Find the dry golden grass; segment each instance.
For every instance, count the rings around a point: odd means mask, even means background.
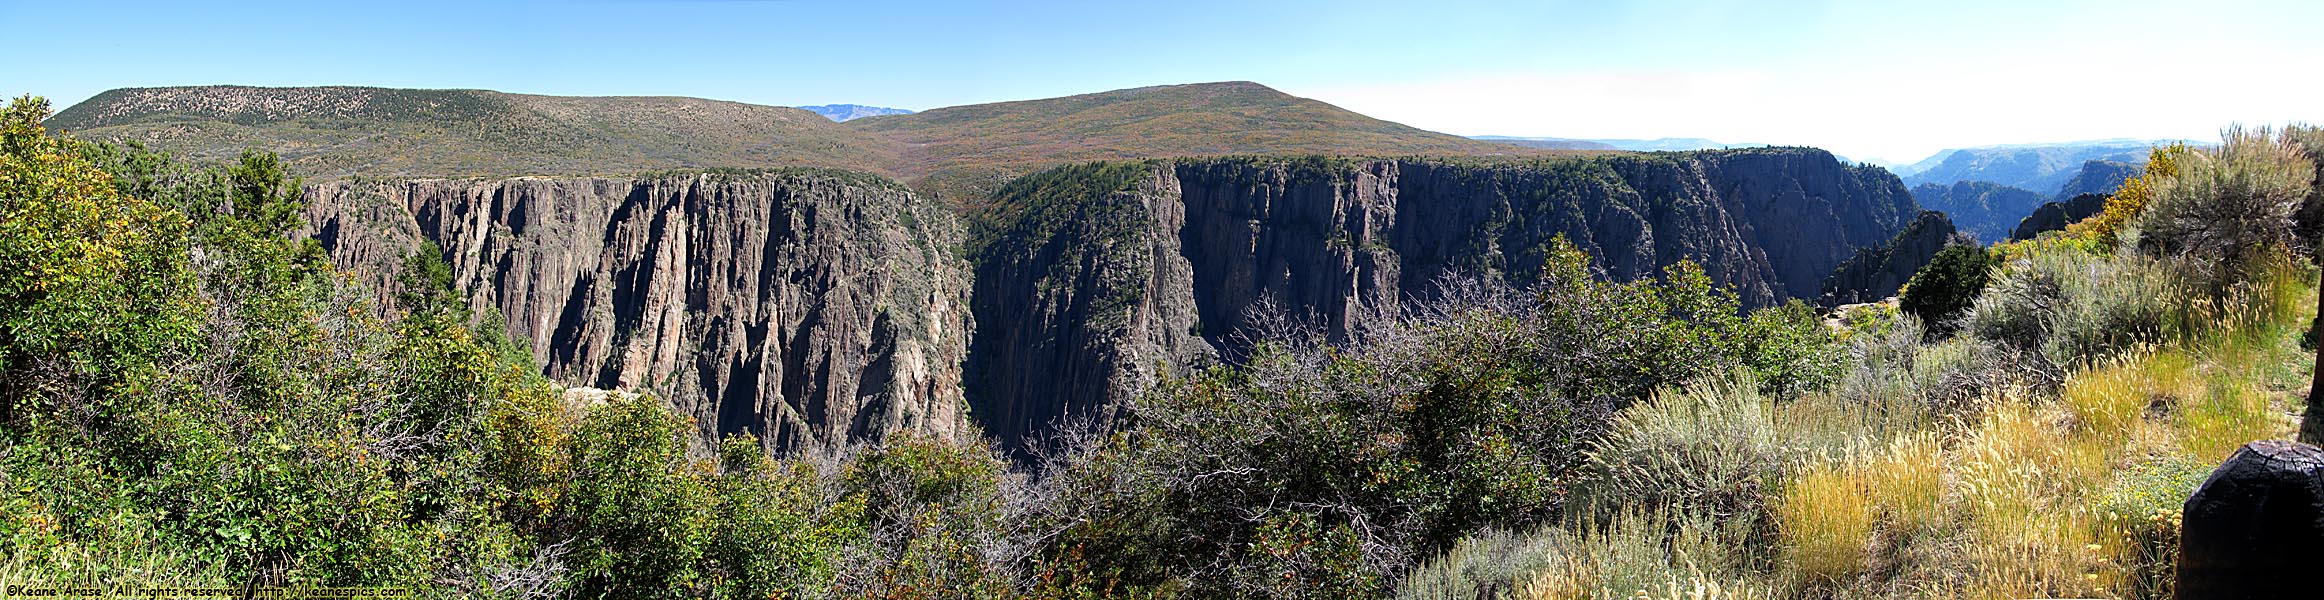
[[[67,597],[104,599],[153,597],[146,588],[231,587],[241,584],[226,577],[223,565],[204,563],[180,553],[149,545],[128,545],[101,548],[67,545],[42,551],[25,551],[0,557],[0,598],[16,597],[11,590],[30,589],[89,588],[99,590],[96,594]]]
[[[1873,503],[1880,511],[1883,519],[1902,533],[1916,535],[1933,531],[1941,526],[1945,517],[1941,504],[1944,493],[1943,445],[1940,439],[1932,434],[1920,434],[1898,439],[1863,467],[1862,472]]]
[[[2214,381],[2200,401],[2190,402],[2174,413],[2175,423],[2181,450],[2204,462],[2215,463],[2223,461],[2238,448],[2250,441],[2282,437],[2288,428],[2279,415],[2270,412],[2266,396],[2247,382],[2231,381]]]
[[[1847,461],[1811,461],[1794,475],[1773,503],[1781,543],[1780,558],[1793,575],[1814,584],[1837,584],[1852,580],[1864,572],[1867,564],[1867,545],[1871,542],[1878,515],[1876,505],[1862,472]]]
[[[2193,363],[2180,353],[2156,353],[2149,349],[2110,361],[2102,366],[2075,375],[2062,387],[2060,397],[2066,409],[2074,416],[2076,425],[2093,436],[2123,436],[2143,420],[2152,407],[2168,405],[2199,393],[2192,374]]]

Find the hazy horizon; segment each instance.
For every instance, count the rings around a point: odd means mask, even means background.
[[[130,6],[93,21],[61,3],[3,2],[22,21],[25,47],[73,49],[13,66],[0,93],[47,95],[60,109],[112,88],[217,84],[475,88],[533,94],[690,96],[772,105],[858,104],[915,110],[1169,84],[1247,80],[1379,118],[1455,135],[1622,139],[1686,138],[1820,147],[1854,159],[1902,165],[1950,148],[2108,139],[2210,139],[2227,123],[2278,124],[2314,118],[2301,100],[2324,92],[2324,84],[2277,72],[2324,57],[2323,45],[2297,27],[2324,14],[2324,7],[2269,0],[2205,4],[2068,2],[2029,7],[2007,2],[1868,6],[1836,2],[1651,2],[1612,6],[1581,2],[1444,4],[1419,12],[1391,3],[1253,5],[1195,1],[1166,7],[1020,2],[895,4],[874,12],[820,0],[610,0],[572,3],[417,4],[385,8],[256,3]],[[2227,91],[2158,81],[2264,81],[2277,89]]]

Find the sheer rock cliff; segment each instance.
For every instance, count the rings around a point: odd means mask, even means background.
[[[969,355],[967,393],[982,425],[1006,446],[1021,446],[1060,420],[1103,418],[1159,376],[1208,361],[1236,358],[1254,315],[1268,310],[1341,339],[1436,295],[1446,277],[1530,284],[1559,235],[1594,255],[1610,279],[1646,278],[1683,259],[1700,263],[1715,282],[1731,286],[1748,306],[1819,296],[1825,277],[1859,249],[1887,243],[1919,212],[1900,180],[1880,169],[1847,167],[1822,151],[1789,148],[1506,162],[1250,158],[1205,159],[1078,165],[1031,176],[1002,189],[995,200],[1018,211],[973,241],[976,282],[971,304],[979,332]]]
[[[885,179],[841,171],[795,171],[674,175],[636,179],[530,178],[491,180],[340,181],[308,187],[310,228],[345,270],[368,275],[387,297],[402,259],[428,239],[440,244],[459,287],[479,314],[497,314],[511,337],[526,341],[546,374],[571,385],[655,391],[695,417],[704,438],[751,431],[772,449],[791,449],[854,440],[874,440],[904,429],[950,436],[970,431],[961,394],[961,366],[969,337],[966,264],[956,256],[961,230],[952,212]]]

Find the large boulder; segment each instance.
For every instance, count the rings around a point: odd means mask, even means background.
[[[2267,440],[2247,444],[2221,465],[2184,505],[2181,547],[2176,576],[2177,597],[2183,600],[2262,598],[2312,598],[2324,593],[2324,584],[2314,576],[2324,564],[2324,449],[2296,442]]]

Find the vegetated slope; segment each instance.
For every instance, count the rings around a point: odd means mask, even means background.
[[[1525,155],[1540,152],[1428,131],[1365,116],[1319,101],[1297,97],[1248,81],[1146,87],[1056,98],[940,108],[909,115],[874,117],[847,122],[846,127],[901,143],[904,174],[915,175],[962,168],[1003,166],[1016,168],[1052,162],[1239,154],[1306,155]]]
[[[679,97],[571,97],[524,95],[478,90],[427,90],[350,87],[271,88],[233,86],[112,89],[58,113],[46,124],[89,140],[134,140],[203,162],[223,162],[248,147],[277,152],[301,175],[329,178],[348,176],[404,177],[622,174],[685,167],[825,166],[875,170],[891,161],[882,142],[864,139],[817,114],[798,109]]]
[[[1890,240],[1919,211],[1901,183],[1883,169],[1846,167],[1819,149],[1765,149],[1508,161],[1396,160],[1243,157],[1076,165],[1029,176],[1003,188],[996,198],[1007,216],[971,235],[976,282],[971,302],[978,327],[968,366],[969,399],[986,430],[1012,445],[1036,437],[1055,419],[1099,416],[1164,372],[1214,357],[1238,355],[1255,311],[1269,308],[1340,339],[1400,313],[1408,300],[1433,297],[1449,277],[1527,284],[1540,273],[1552,239],[1561,236],[1595,256],[1611,280],[1643,278],[1683,259],[1700,263],[1714,284],[1732,287],[1746,305],[1765,306],[1791,298],[1814,298],[1834,267],[1863,248]]]
[[[893,176],[972,202],[1015,175],[1070,161],[1231,154],[1458,155],[1542,155],[1550,152],[1452,136],[1383,121],[1245,81],[1140,88],[1058,98],[952,107],[920,113],[863,117],[840,123],[806,110],[679,97],[569,97],[522,95],[478,90],[420,90],[349,87],[277,88],[222,86],[118,89],[106,92],[61,112],[47,123],[86,139],[135,140],[204,162],[221,162],[250,147],[283,154],[297,174],[321,178],[627,174],[679,168],[838,167]]]
[[[1893,295],[1940,251],[1952,244],[1974,244],[1975,240],[1957,230],[1945,213],[1937,211],[1924,211],[1891,240],[1879,246],[1865,248],[1836,268],[1823,284],[1819,301],[1827,306],[1877,301]]]
[[[2116,161],[2093,160],[2085,162],[2080,170],[2053,195],[2054,200],[2064,201],[2085,195],[2107,196],[2115,193],[2128,179],[2139,176],[2144,170],[2143,160],[2137,163]]]
[[[892,115],[911,114],[915,112],[910,110],[852,104],[832,104],[828,105],[802,106],[796,108],[820,114],[836,122],[844,122],[864,117]]]
[[[1614,139],[1587,139],[1540,137],[1484,136],[1473,136],[1473,139],[1511,144],[1528,147],[1550,149],[1648,151],[1686,151],[1720,149],[1731,149],[1766,146],[1766,144],[1727,144],[1701,138]]]
[[[756,173],[682,174],[636,179],[553,178],[331,182],[308,187],[310,232],[342,267],[392,291],[401,258],[430,240],[441,245],[456,287],[480,313],[497,310],[511,339],[529,340],[534,360],[551,377],[573,385],[656,391],[694,419],[705,439],[747,431],[779,450],[882,438],[895,430],[950,435],[967,431],[958,374],[968,335],[966,267],[954,254],[960,232],[950,212],[885,179],[840,171],[788,170]]]
[[[1613,151],[1622,149],[1610,144],[1595,140],[1556,138],[1528,138],[1497,136],[1474,136],[1475,139],[1524,147],[1552,150],[1590,150]]]
[[[1985,181],[1964,181],[1946,185],[1924,184],[1913,187],[1911,193],[1918,204],[1924,208],[1945,212],[1959,229],[1972,235],[1979,241],[1990,242],[2003,240],[2017,223],[2049,198],[2039,193]]]
[[[1915,164],[1897,168],[1897,172],[1910,187],[1928,184],[1948,185],[1963,181],[1986,181],[2047,194],[2057,191],[2089,160],[2141,163],[2154,142],[2135,140],[2109,140],[2093,142],[1999,146],[1947,150]]]

